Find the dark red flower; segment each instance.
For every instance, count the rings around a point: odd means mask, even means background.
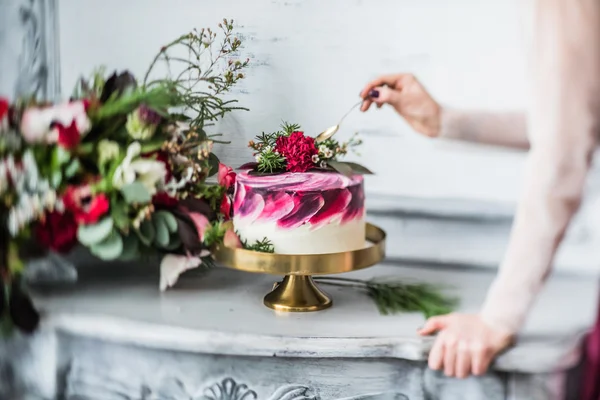
[[[96,222],[109,211],[109,201],[106,195],[102,193],[93,196],[88,185],[78,187],[74,186],[68,186],[63,197],[63,202],[67,211],[72,213],[77,224],[92,224]]]
[[[312,157],[318,153],[313,137],[306,137],[303,132],[294,132],[288,136],[282,136],[277,139],[275,149],[279,153],[286,158],[286,169],[290,172],[305,172],[314,167],[314,163]]]
[[[223,214],[225,221],[226,221],[230,220],[231,216],[232,206],[230,197],[225,193],[221,201],[220,209],[220,213]]]
[[[64,148],[68,150],[72,149],[78,145],[80,141],[81,136],[76,123],[74,119],[70,126],[65,126],[60,123],[55,123],[54,127],[58,132],[58,144]]]
[[[155,206],[169,208],[175,207],[178,203],[178,200],[175,198],[170,196],[168,193],[164,192],[157,192],[152,198],[152,204]]]
[[[78,227],[73,214],[69,212],[61,213],[54,211],[46,214],[44,219],[36,226],[35,234],[39,242],[48,248],[61,253],[69,252],[73,248],[77,242],[77,229]]]
[[[3,98],[0,97],[0,121],[1,121],[8,115],[9,107],[9,103],[7,99]]]

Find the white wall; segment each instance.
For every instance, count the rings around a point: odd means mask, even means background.
[[[63,93],[69,94],[78,75],[100,65],[142,73],[163,43],[195,27],[214,26],[223,17],[234,18],[246,43],[244,52],[251,57],[253,66],[247,79],[234,95],[252,111],[235,114],[235,120],[223,124],[220,129],[237,137],[238,143],[227,148],[231,159],[246,153],[244,137],[249,138],[263,130],[275,129],[282,119],[300,123],[307,132],[315,133],[335,123],[358,98],[358,93],[366,82],[379,74],[404,71],[415,73],[441,102],[458,106],[492,109],[517,109],[525,105],[524,44],[518,0],[194,0],[59,0],[60,40]],[[517,194],[523,158],[519,153],[438,143],[417,137],[390,109],[365,114],[355,113],[348,117],[343,127],[344,135],[361,131],[365,140],[362,161],[378,174],[367,182],[370,192],[439,198],[463,198],[513,202]]]

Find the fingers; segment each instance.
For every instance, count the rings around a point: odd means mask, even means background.
[[[457,347],[456,363],[455,372],[456,377],[461,378],[466,378],[471,372],[471,358],[472,356],[469,350],[468,344],[464,341],[460,341]]]
[[[485,374],[488,368],[492,358],[492,352],[487,349],[483,346],[478,344],[472,346],[472,353],[473,351],[472,360],[472,371],[474,375],[481,375]]]
[[[396,89],[401,89],[396,85],[408,74],[392,74],[388,75],[384,75],[368,83],[362,91],[360,95],[365,100],[369,95],[369,93],[373,88],[386,85],[392,87]]]
[[[444,337],[438,337],[435,342],[430,352],[428,360],[428,366],[433,370],[438,370],[442,368],[444,360],[444,348],[445,344],[443,338]]]
[[[443,364],[444,370],[444,374],[450,377],[454,376],[455,372],[457,352],[457,342],[449,338],[445,338]]]
[[[448,316],[439,316],[435,317],[432,317],[428,319],[424,325],[418,332],[419,335],[424,336],[430,335],[440,330],[445,328],[448,320]]]
[[[367,111],[374,102],[379,109],[384,104],[389,104],[393,105],[398,104],[401,98],[401,92],[395,89],[392,89],[386,86],[377,86],[372,89],[367,93],[367,97],[364,101],[361,107],[361,111]]]

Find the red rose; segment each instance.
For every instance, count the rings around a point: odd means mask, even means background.
[[[231,201],[228,195],[225,193],[223,196],[220,207],[220,213],[223,214],[225,221],[226,221],[230,220],[232,207]]]
[[[78,145],[80,140],[81,136],[76,123],[74,119],[70,126],[65,126],[60,123],[55,123],[54,127],[58,132],[58,144],[64,148],[68,150],[72,149]]]
[[[44,219],[36,227],[35,234],[39,242],[48,248],[61,253],[69,252],[73,248],[77,242],[77,230],[78,226],[72,213],[61,213],[54,211],[46,214]]]
[[[232,168],[222,163],[219,163],[218,174],[217,173],[218,183],[220,186],[224,186],[226,190],[235,184],[236,177],[236,173],[234,172]]]
[[[92,224],[96,222],[109,211],[109,202],[107,196],[103,192],[92,197],[89,185],[79,186],[80,187],[71,186],[67,187],[63,199],[66,210],[72,213],[77,224]]]
[[[275,150],[286,158],[286,169],[290,172],[305,172],[314,167],[314,163],[312,159],[313,155],[319,154],[315,144],[314,139],[310,137],[306,137],[303,132],[293,132],[291,135],[279,137],[276,142]]]
[[[159,207],[161,206],[166,208],[170,208],[174,207],[178,204],[178,200],[175,198],[170,196],[168,193],[164,192],[160,192],[155,194],[152,198],[152,204]]]
[[[0,123],[8,114],[9,108],[9,104],[8,100],[4,98],[0,98]]]

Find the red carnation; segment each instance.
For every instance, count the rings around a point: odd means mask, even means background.
[[[303,132],[297,131],[288,136],[282,136],[277,139],[275,149],[281,155],[286,158],[286,170],[292,172],[305,172],[314,167],[313,156],[318,154],[313,137],[306,137]]]
[[[91,224],[95,223],[104,215],[109,211],[109,201],[106,195],[101,193],[94,196],[91,195],[89,185],[79,187],[72,186],[68,186],[63,197],[63,202],[67,211],[72,213],[77,224]]]
[[[39,242],[48,248],[61,253],[69,252],[73,248],[77,242],[77,230],[78,226],[72,213],[61,213],[54,211],[46,214],[45,218],[36,226],[35,234]]]

